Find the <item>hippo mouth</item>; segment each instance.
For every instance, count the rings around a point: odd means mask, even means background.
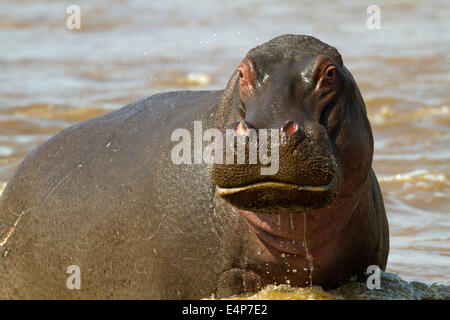
[[[272,181],[255,183],[239,187],[235,187],[225,188],[217,187],[217,191],[218,195],[223,196],[231,195],[250,190],[256,190],[258,189],[263,190],[266,188],[276,188],[280,190],[287,189],[287,191],[303,191],[320,192],[324,192],[328,191],[333,188],[337,180],[336,175],[328,185],[317,186],[301,185],[297,185],[289,183],[275,182]]]
[[[275,181],[260,182],[237,187],[216,187],[216,191],[219,196],[227,201],[238,209],[247,210],[264,213],[304,212],[323,207],[333,200],[337,194],[338,176],[336,174],[327,185],[321,185],[317,186],[311,185],[299,185]]]

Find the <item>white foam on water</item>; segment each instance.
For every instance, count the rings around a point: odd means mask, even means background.
[[[0,180],[0,197],[7,184],[6,182],[1,182]]]
[[[445,174],[441,173],[431,173],[427,170],[419,169],[418,170],[414,170],[410,172],[386,176],[381,176],[377,179],[381,182],[402,181],[409,181],[418,180],[418,179],[427,181],[436,182],[444,182],[447,180]]]
[[[211,82],[211,78],[208,74],[202,73],[196,73],[190,72],[186,77],[187,83],[193,85],[205,86],[210,84]]]
[[[7,157],[13,154],[13,149],[9,147],[4,146],[0,146],[0,157]]]
[[[422,154],[424,153],[406,153],[384,154],[378,153],[374,155],[374,160],[379,161],[383,160],[392,161],[422,161],[426,160],[429,161],[438,160],[436,161],[442,160],[446,160],[450,158],[450,151],[444,149],[443,151],[430,154],[431,153]]]

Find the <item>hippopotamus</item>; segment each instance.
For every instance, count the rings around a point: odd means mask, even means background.
[[[257,291],[271,284],[287,284],[298,287],[316,285],[329,289],[365,272],[368,266],[375,265],[385,270],[389,249],[388,225],[382,195],[372,166],[373,138],[363,99],[355,81],[335,48],[311,36],[299,35],[282,35],[250,50],[233,73],[224,90],[167,92],[146,97],[110,113],[75,125],[57,134],[31,152],[19,166],[0,198],[0,297],[20,299],[179,299],[220,298]],[[273,164],[249,157],[254,142],[262,144],[263,130],[267,130],[266,156],[272,156]],[[211,158],[207,162],[199,156],[207,143],[211,144]],[[244,150],[242,161],[215,161],[223,156],[235,160],[239,150]],[[218,145],[220,135],[232,137],[221,150]],[[193,136],[210,129],[210,140]],[[237,151],[229,157],[224,151]],[[182,141],[190,147],[180,148]]]

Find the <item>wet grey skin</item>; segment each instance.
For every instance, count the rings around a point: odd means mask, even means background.
[[[269,284],[289,283],[294,286],[320,285],[326,288],[336,287],[351,277],[363,273],[370,264],[385,269],[389,248],[388,226],[381,192],[372,168],[373,140],[363,100],[356,84],[336,49],[310,36],[283,35],[251,50],[233,73],[224,91],[186,91],[157,94],[137,101],[114,112],[75,125],[56,135],[30,153],[20,165],[0,198],[0,297],[11,299],[195,299],[209,297],[224,297],[256,291]],[[279,150],[279,169],[275,175],[260,175],[261,164],[215,164],[175,165],[171,159],[172,147],[171,134],[175,129],[186,128],[193,134],[193,121],[202,121],[203,128],[234,129],[240,136],[250,129],[282,129]],[[68,277],[67,268],[72,265],[80,266],[82,288],[69,290],[66,284]]]

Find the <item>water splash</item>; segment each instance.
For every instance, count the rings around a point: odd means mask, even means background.
[[[399,275],[390,273],[381,272],[381,289],[368,289],[365,282],[355,281],[351,281],[336,289],[327,291],[323,290],[320,286],[314,286],[307,288],[297,288],[286,284],[278,285],[269,285],[257,293],[241,295],[228,298],[226,299],[241,300],[339,300],[423,300],[437,299],[450,300],[450,286],[441,285],[435,283],[431,285],[416,281],[408,282],[401,279]]]

